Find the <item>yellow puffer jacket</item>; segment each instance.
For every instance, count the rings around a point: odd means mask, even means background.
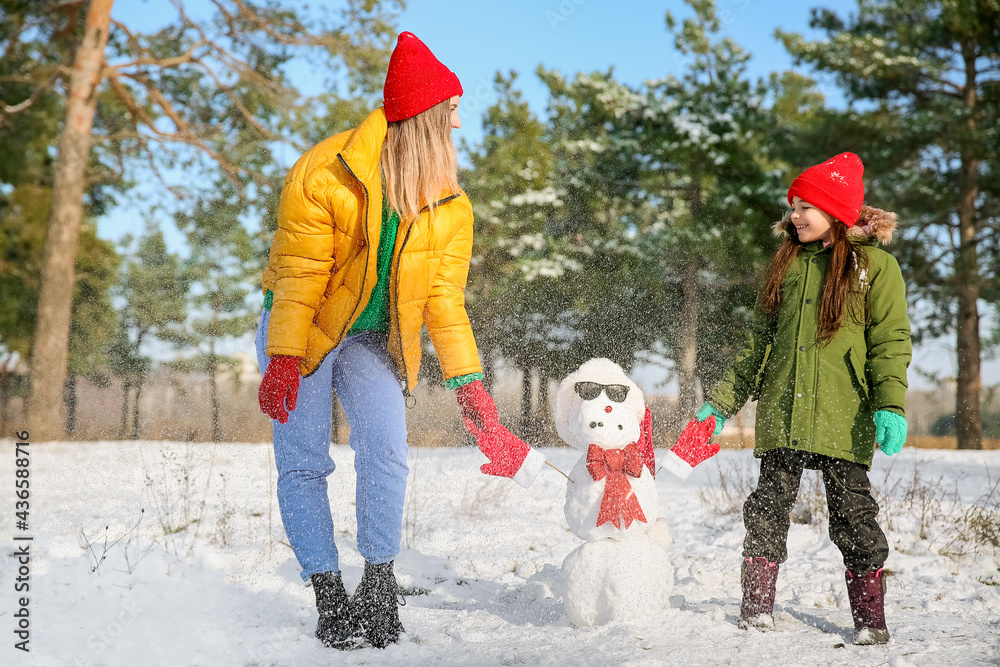
[[[300,372],[309,376],[341,341],[365,307],[377,280],[376,263],[380,234],[383,195],[378,162],[388,126],[383,108],[376,109],[357,129],[332,136],[305,153],[288,172],[281,196],[277,229],[263,277],[263,290],[274,292],[266,353],[301,357]],[[432,218],[426,207],[415,221],[401,222],[393,252],[389,289],[389,350],[408,391],[416,385],[421,356],[420,329],[425,323],[446,379],[483,371],[463,300],[473,241],[472,204],[463,192],[442,194]]]

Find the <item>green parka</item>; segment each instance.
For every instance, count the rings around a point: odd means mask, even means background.
[[[908,366],[911,358],[910,328],[903,280],[897,261],[874,244],[890,242],[896,223],[894,214],[864,206],[859,221],[848,233],[867,255],[868,265],[861,278],[867,304],[868,323],[858,324],[845,314],[842,327],[826,345],[817,341],[818,315],[823,281],[831,251],[818,242],[806,244],[783,278],[781,304],[776,317],[768,317],[756,308],[744,346],[730,365],[722,380],[708,393],[707,401],[728,417],[734,414],[752,397],[758,399],[754,455],[759,456],[772,449],[784,447],[845,459],[870,467],[875,447],[874,412],[887,409],[904,416]],[[774,227],[777,234],[787,235],[791,221],[787,216]]]

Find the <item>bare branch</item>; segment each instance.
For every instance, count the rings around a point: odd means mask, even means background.
[[[935,266],[946,257],[953,254],[957,251],[952,248],[943,248],[940,253],[935,256],[929,256],[927,259],[927,264],[931,266]]]
[[[281,44],[296,46],[321,46],[332,47],[336,46],[335,40],[325,36],[314,35],[306,30],[304,26],[296,25],[296,33],[302,37],[290,37],[277,32],[254,12],[241,0],[230,0],[238,7],[240,15],[269,37]],[[227,19],[227,23],[231,23],[235,17],[224,8],[220,0],[210,0]]]
[[[153,151],[146,151],[147,159],[150,168],[156,178],[161,185],[163,187],[172,194],[179,199],[184,199],[184,192],[177,186],[169,184],[162,174],[158,166],[153,158]]]
[[[934,227],[942,226],[948,228],[957,228],[957,223],[950,222],[947,215],[939,218],[934,218],[917,222],[906,221],[906,229],[915,229],[920,230],[921,234],[925,234]]]
[[[108,66],[102,75],[109,76],[109,70],[120,71],[127,68],[149,65],[155,66],[161,69],[168,69],[184,64],[197,61],[194,52],[199,48],[211,44],[205,37],[194,43],[182,54],[169,58],[139,57],[131,61],[112,66]],[[133,49],[138,53],[145,51],[133,34],[121,22],[111,21],[114,25],[125,33]]]
[[[146,88],[147,92],[151,98],[164,112],[171,120],[180,132],[186,135],[195,136],[185,119],[181,117],[159,89],[149,81],[147,77],[143,77],[139,80]]]
[[[112,90],[126,106],[133,116],[133,122],[137,119],[148,125],[153,125],[152,121],[146,112],[138,103],[128,90],[119,80],[116,73],[109,73],[107,79]]]
[[[143,49],[137,37],[130,31],[126,25],[112,19],[111,24],[117,29],[123,32],[126,36],[128,43],[136,53],[141,53]]]
[[[245,62],[224,49],[220,47],[216,46],[215,54],[220,60],[224,64],[230,67],[239,74],[240,77],[247,79],[250,84],[267,89],[273,95],[280,96],[285,91],[285,87],[273,80],[266,77]]]
[[[129,92],[113,74],[107,78],[112,89],[129,109],[135,119],[139,120],[151,133],[164,140],[189,145],[200,149],[217,162],[237,188],[242,194],[242,185],[239,180],[240,173],[246,173],[260,183],[266,183],[266,178],[261,174],[248,170],[242,170],[205,143],[203,139],[189,132],[184,131],[187,127],[186,123],[178,128],[182,133],[164,132],[156,127],[155,123]]]
[[[271,94],[280,95],[284,92],[283,87],[255,70],[255,69],[223,47],[216,41],[207,36],[202,26],[190,20],[183,11],[183,8],[177,0],[172,0],[184,24],[198,33],[201,39],[222,63],[235,71],[240,77],[245,78],[253,85],[267,89]],[[219,9],[227,18],[227,22],[233,17],[220,5]],[[207,68],[200,58],[198,63]]]
[[[279,141],[283,139],[263,126],[246,107],[236,94],[233,93],[231,88],[224,85],[211,68],[203,62],[199,61],[199,65],[204,69],[217,85],[233,103],[239,111],[242,117],[261,135],[269,139]]]
[[[28,98],[17,104],[13,105],[8,105],[0,100],[0,123],[3,123],[3,116],[15,114],[30,108],[42,95],[53,88],[57,78],[54,77],[43,84],[36,87]]]

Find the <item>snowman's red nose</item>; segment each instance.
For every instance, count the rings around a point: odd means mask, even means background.
[[[612,411],[612,407],[610,406],[606,406],[605,408],[605,412],[607,413],[611,413]]]

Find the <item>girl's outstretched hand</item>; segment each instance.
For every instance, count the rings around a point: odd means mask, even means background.
[[[710,458],[719,452],[721,447],[717,444],[708,442],[713,435],[713,431],[715,427],[714,417],[710,414],[704,421],[692,419],[679,436],[678,441],[662,458],[663,467],[681,479],[686,479],[697,465]]]
[[[876,443],[886,455],[895,455],[901,450],[906,439],[907,433],[907,422],[905,417],[888,410],[878,410],[874,415],[874,420],[876,427]]]
[[[697,422],[703,422],[710,416],[715,416],[715,428],[712,437],[719,435],[722,431],[727,417],[709,403],[705,402],[701,407],[696,415]]]

